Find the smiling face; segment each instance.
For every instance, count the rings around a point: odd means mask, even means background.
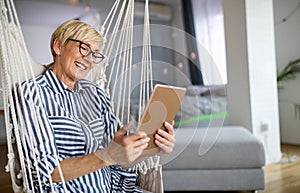
[[[101,35],[90,25],[80,21],[76,20],[70,20],[62,24],[56,29],[52,35],[50,43],[52,53],[54,61],[52,68],[53,73],[65,84],[70,88],[73,89],[76,82],[80,79],[84,78],[94,66],[97,62],[98,63],[103,60],[103,56],[100,52],[102,48],[103,44],[103,39]]]
[[[54,49],[57,53],[52,70],[56,76],[70,88],[74,88],[74,85],[76,81],[85,77],[94,66],[93,57],[91,53],[87,56],[83,56],[80,52],[80,46],[81,46],[79,42],[68,40],[65,45],[61,46],[60,41],[56,39],[53,46],[57,47]],[[86,43],[91,49],[92,50],[99,50],[95,43],[90,42],[90,43],[86,42]]]

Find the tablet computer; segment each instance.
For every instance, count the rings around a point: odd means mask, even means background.
[[[165,121],[171,124],[175,117],[175,116],[181,105],[182,100],[186,92],[186,88],[172,86],[159,84],[156,84],[148,101],[142,116],[139,123],[138,122],[137,130],[146,132],[150,140],[149,144],[146,150],[155,149],[157,146],[154,141],[154,136],[159,128],[166,130],[163,125]]]

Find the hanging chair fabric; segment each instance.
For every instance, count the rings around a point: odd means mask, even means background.
[[[34,142],[31,137],[33,130],[26,134],[25,129],[27,124],[32,123],[39,126],[39,111],[35,108],[30,108],[34,101],[29,101],[28,105],[23,101],[19,100],[18,90],[23,82],[27,80],[33,80],[32,86],[38,86],[35,77],[45,72],[47,67],[37,63],[29,56],[22,33],[15,8],[12,0],[5,0],[0,2],[1,9],[0,22],[1,20],[0,33],[1,75],[5,115],[5,121],[7,133],[8,155],[8,163],[5,169],[11,174],[12,186],[15,193],[27,192],[26,193],[42,192],[42,183],[40,177],[44,175],[49,176],[49,190],[53,192],[55,191],[54,183],[52,182],[50,170],[37,172],[36,174],[40,189],[34,190],[34,186],[32,176],[32,171],[28,164],[33,162],[33,166],[39,164],[38,160],[29,156],[28,150],[34,148]],[[91,71],[88,77],[88,79],[100,85],[106,92],[111,97],[113,110],[120,126],[127,122],[131,121],[131,105],[130,92],[132,88],[132,52],[134,13],[134,0],[116,0],[108,16],[100,30],[106,40],[106,43],[104,52],[107,57],[106,62]],[[149,20],[149,13],[148,0],[145,3],[144,33],[143,38],[142,59],[140,75],[140,86],[138,116],[137,122],[140,118],[147,101],[153,88]],[[138,178],[137,181],[138,185],[146,190],[156,193],[163,193],[162,172],[158,156],[143,161],[135,166]],[[61,169],[59,164],[60,158],[55,157],[62,181],[61,185],[67,193],[67,190]],[[26,114],[22,122],[17,118],[22,116],[24,109],[35,116],[32,118]],[[41,144],[41,159],[47,159],[45,147]],[[124,76],[118,81],[112,78],[120,75]],[[37,133],[37,138],[42,139],[43,137],[41,133]],[[24,147],[26,137],[28,137],[29,143]],[[33,93],[29,92],[29,96],[35,94],[33,90]]]
[[[159,156],[154,156],[156,157],[152,157],[145,161],[140,163],[138,167],[137,168],[137,184],[142,188],[147,191],[155,193],[163,193],[164,191],[163,187],[162,172],[162,166],[159,162]]]
[[[163,190],[162,169],[162,165],[159,165],[153,168],[146,168],[148,169],[144,171],[146,172],[138,172],[137,179],[137,184],[143,189],[150,192],[157,193],[161,193],[165,192]]]

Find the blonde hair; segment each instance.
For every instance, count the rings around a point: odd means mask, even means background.
[[[53,33],[51,37],[50,44],[51,52],[54,60],[56,54],[55,53],[53,49],[54,39],[58,38],[62,46],[63,46],[67,43],[67,39],[69,38],[79,40],[84,42],[88,42],[90,41],[94,42],[99,45],[99,49],[103,47],[103,38],[95,28],[88,24],[80,21],[78,20],[70,20],[61,24]]]

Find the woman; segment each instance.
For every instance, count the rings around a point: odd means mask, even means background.
[[[25,144],[29,152],[30,158],[28,162],[32,169],[33,185],[38,192],[49,192],[53,191],[58,192],[90,192],[142,192],[141,188],[135,186],[136,176],[135,171],[129,168],[125,169],[121,166],[132,165],[141,159],[141,154],[148,144],[149,140],[145,132],[136,132],[130,135],[125,135],[132,125],[130,123],[118,130],[115,117],[112,111],[109,99],[100,87],[89,81],[83,79],[93,67],[102,61],[105,57],[100,53],[104,42],[101,36],[91,25],[75,20],[71,20],[60,25],[51,36],[51,49],[54,61],[50,68],[44,74],[22,84],[22,102],[23,118],[27,113],[30,117],[22,119],[27,129]],[[164,125],[168,131],[159,130],[155,136],[155,142],[160,149],[160,154],[168,153],[172,151],[175,142],[173,126],[165,121]],[[60,167],[63,175],[61,179]],[[37,180],[42,179],[40,184]],[[66,182],[62,183],[63,178]],[[38,117],[34,116],[35,112]]]

